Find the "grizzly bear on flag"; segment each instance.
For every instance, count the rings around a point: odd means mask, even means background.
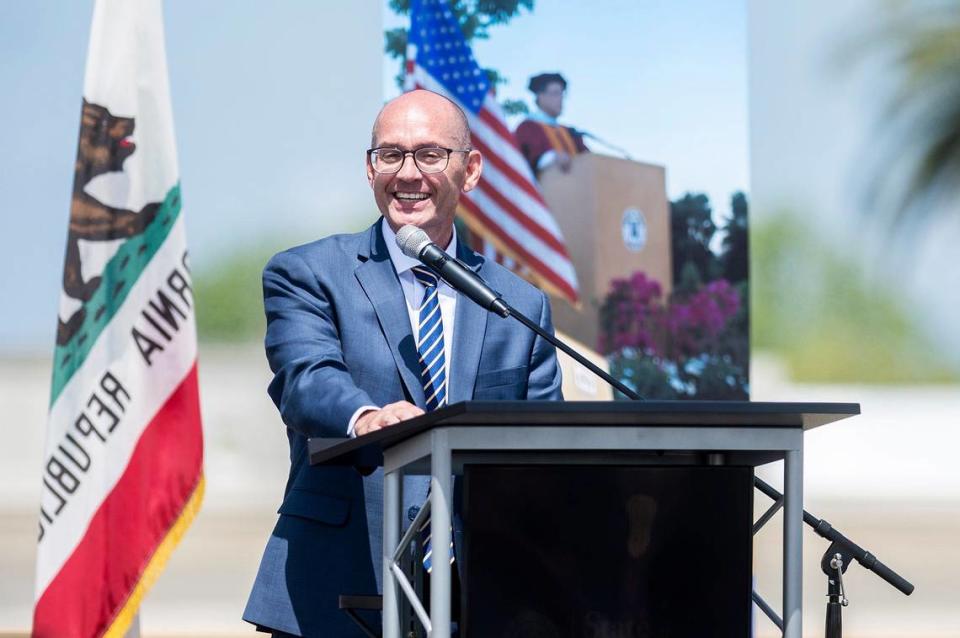
[[[135,152],[136,146],[130,139],[135,127],[134,118],[115,116],[107,108],[84,99],[73,187],[70,219],[63,276],[63,290],[66,295],[83,303],[88,301],[100,286],[101,278],[99,272],[84,281],[79,240],[106,241],[133,237],[143,232],[160,210],[160,202],[148,202],[139,212],[108,206],[84,190],[91,180],[101,174],[122,171],[124,161]],[[85,307],[79,307],[68,319],[60,318],[57,334],[57,345],[66,345],[82,326],[86,316]]]

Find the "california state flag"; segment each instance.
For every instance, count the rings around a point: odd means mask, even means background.
[[[53,369],[48,434],[43,465],[33,636],[47,638],[122,636],[131,625],[143,597],[198,510],[203,492],[201,417],[198,402],[194,305],[187,256],[168,84],[160,0],[96,0],[87,63]]]

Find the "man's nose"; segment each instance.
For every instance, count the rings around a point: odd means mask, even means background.
[[[422,174],[417,166],[412,152],[409,152],[404,155],[404,159],[401,167],[397,174],[397,178],[403,180],[416,180],[421,178]]]

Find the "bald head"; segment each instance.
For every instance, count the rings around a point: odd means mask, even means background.
[[[470,134],[468,120],[461,108],[452,101],[441,95],[421,88],[404,94],[390,101],[382,108],[375,121],[372,130],[371,147],[379,147],[383,141],[380,137],[381,125],[385,119],[402,120],[424,114],[436,124],[437,134],[447,137],[459,148],[467,148],[470,143]]]

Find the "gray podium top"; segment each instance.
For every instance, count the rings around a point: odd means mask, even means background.
[[[356,438],[313,438],[309,440],[310,464],[379,466],[383,464],[383,451],[436,427],[451,426],[483,426],[488,427],[547,426],[555,428],[616,427],[634,427],[757,428],[784,428],[804,431],[861,413],[858,403],[797,403],[718,401],[571,402],[549,401],[471,401],[454,404],[399,424]]]

